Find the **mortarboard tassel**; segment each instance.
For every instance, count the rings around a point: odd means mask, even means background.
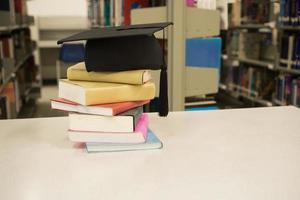
[[[169,109],[168,106],[168,87],[167,70],[167,65],[165,64],[165,60],[163,55],[163,63],[164,63],[161,69],[160,78],[160,83],[159,100],[159,116],[167,116],[168,114]],[[163,54],[165,54],[165,31],[163,28]]]
[[[160,83],[159,100],[159,116],[167,116],[168,114],[169,109],[168,106],[168,89],[167,72],[167,68],[165,65],[161,70],[160,79]]]

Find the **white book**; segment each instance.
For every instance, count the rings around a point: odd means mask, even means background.
[[[115,26],[119,26],[122,25],[122,0],[115,0],[115,8],[114,6],[115,12],[114,10],[115,18]]]
[[[112,116],[91,115],[87,114],[71,113],[69,115],[69,130],[75,131],[94,132],[134,132],[135,128],[136,125],[142,113],[143,108],[141,107],[137,107],[139,108],[132,109],[121,114],[122,115]]]
[[[115,15],[114,17],[115,7],[114,9],[115,4],[114,0],[110,0],[110,26],[115,26]]]
[[[127,133],[121,132],[97,132],[77,131],[68,130],[69,139],[74,142],[94,142],[106,144],[116,144],[114,143],[131,144],[144,143],[147,137],[148,119],[147,115],[143,114],[140,118],[138,123],[135,129],[135,131]]]

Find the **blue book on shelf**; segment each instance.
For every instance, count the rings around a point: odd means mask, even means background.
[[[284,25],[285,10],[285,5],[286,1],[284,0],[280,0],[280,10],[279,21],[280,25]]]
[[[216,68],[220,69],[221,59],[221,38],[216,37],[214,38],[201,38],[187,39],[186,42],[186,66],[193,67],[197,67]]]
[[[86,143],[86,148],[89,153],[96,152],[117,152],[126,151],[143,150],[158,149],[162,148],[163,144],[162,143],[156,135],[149,129],[148,130],[148,135],[145,143],[135,144],[131,144],[103,143]]]

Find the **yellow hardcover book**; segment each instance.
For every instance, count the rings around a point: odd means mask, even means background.
[[[133,84],[140,85],[145,83],[151,80],[151,74],[149,70],[133,70],[129,71],[107,72],[87,72],[84,62],[81,62],[68,68],[67,73],[67,78],[70,80],[91,81],[105,82],[120,83]]]
[[[153,99],[155,95],[155,86],[153,82],[148,82],[142,85],[135,85],[112,83],[99,82],[83,81],[73,81],[65,79],[59,80],[59,97],[78,103],[82,105],[95,105],[100,104],[120,102],[131,101],[136,101]]]

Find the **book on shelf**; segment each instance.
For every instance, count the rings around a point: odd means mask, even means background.
[[[6,119],[8,118],[7,111],[7,97],[5,96],[0,96],[0,119]]]
[[[151,80],[151,74],[149,70],[132,70],[128,71],[108,72],[87,72],[84,62],[80,62],[72,66],[67,69],[67,77],[69,80],[90,81],[107,82],[132,84],[141,85]]]
[[[286,102],[291,103],[292,91],[292,77],[290,76],[285,76],[284,91],[284,97]]]
[[[299,70],[300,68],[300,62],[299,64],[300,60],[300,37],[297,35],[295,38],[294,46],[292,56],[292,69],[296,69]]]
[[[281,75],[277,78],[276,83],[276,93],[275,95],[277,100],[283,103],[284,104],[300,106],[300,79],[291,75]]]
[[[3,44],[3,42],[0,38],[0,62],[4,57]],[[1,66],[1,62],[0,64]]]
[[[115,0],[114,9],[113,16],[114,14],[114,25],[117,26],[118,26],[122,25],[123,20],[122,11],[123,7],[122,6],[122,2],[124,1],[120,0]]]
[[[300,36],[297,35],[293,33],[291,35],[290,33],[288,34],[286,33],[282,35],[281,39],[280,58],[280,67],[284,67],[288,69],[291,69],[300,70]]]
[[[280,59],[280,66],[285,67],[289,66],[288,65],[288,57],[289,47],[288,43],[289,45],[289,40],[292,40],[291,36],[285,35],[284,34],[281,38]]]
[[[241,94],[253,97],[271,101],[273,92],[275,88],[274,73],[273,71],[270,71],[266,69],[255,67],[251,65],[244,64],[237,68],[231,68],[231,69],[227,71],[227,77],[224,81],[223,83],[230,86],[234,90]]]
[[[284,87],[285,80],[284,82],[284,77],[285,76],[281,75],[277,77],[276,82],[276,99],[280,101],[280,102],[284,102],[284,89],[285,85]]]
[[[111,16],[110,1],[111,0],[104,0],[104,17],[105,21],[104,26],[109,26],[111,25],[111,21],[110,21],[111,19],[110,14]]]
[[[97,82],[77,81],[72,81],[64,79],[59,81],[59,97],[78,103],[82,105],[95,105],[100,104],[121,102],[130,101],[136,101],[153,99],[155,95],[155,86],[153,82],[148,82],[142,85],[135,85],[112,83]]]
[[[9,83],[5,85],[3,90],[1,94],[1,95],[6,96],[7,100],[7,119],[16,118],[17,114],[16,109],[16,99],[15,90],[15,86],[13,81],[10,81]]]
[[[250,79],[251,82],[249,83],[251,84],[250,89],[252,91],[251,95],[254,97],[258,97],[258,93],[260,89],[261,79],[262,81],[261,73],[258,72],[260,71],[255,70],[254,71],[252,67],[251,70],[252,68],[252,77]]]
[[[296,26],[300,24],[300,1],[298,0],[280,0],[280,7],[279,18],[279,22],[281,25]]]
[[[10,36],[6,36],[4,37],[0,37],[1,43],[2,41],[2,43],[1,47],[2,45],[3,58],[9,58],[14,59],[15,57],[14,47],[13,38]]]
[[[268,1],[259,1],[247,0],[243,0],[241,4],[241,16],[242,24],[263,24],[268,22],[272,20],[270,18],[271,14],[271,6],[272,2]]]
[[[294,79],[292,82],[292,99],[291,101],[293,102],[291,102],[293,105],[300,106],[300,79],[298,78],[299,79]]]
[[[148,7],[149,5],[149,4],[148,0],[134,0],[136,1],[130,0],[124,0],[124,6],[123,10],[124,14],[124,25],[130,25],[131,23],[131,17],[130,13],[131,9],[134,9]]]
[[[91,153],[94,152],[113,152],[126,151],[145,150],[158,149],[162,148],[163,144],[162,143],[152,130],[148,129],[148,132],[146,140],[144,143],[134,144],[106,144],[91,142],[87,142],[86,145],[87,152]]]
[[[15,102],[16,112],[19,113],[21,109],[22,105],[23,101],[22,103],[20,88],[19,87],[19,81],[16,77],[16,79],[14,79],[14,91],[16,100]]]
[[[86,114],[90,114],[108,116],[114,116],[121,113],[126,111],[149,103],[150,102],[149,100],[139,101],[134,101],[124,102],[114,103],[102,104],[90,106],[84,106],[74,102],[65,99],[59,98],[55,98],[57,99],[51,99],[51,108],[53,109],[70,112],[74,112]]]
[[[119,132],[109,131],[98,132],[90,131],[77,131],[69,130],[68,133],[69,139],[74,142],[95,142],[105,144],[114,144],[118,143],[129,144],[144,143],[147,137],[148,122],[148,118],[146,114],[142,114],[138,121],[138,122],[134,130],[130,132],[126,132],[118,131]],[[114,126],[118,126],[117,122]]]
[[[84,131],[89,132],[87,131],[98,132],[132,132],[134,131],[138,121],[143,111],[143,110],[142,106],[135,108],[127,111],[115,116],[108,116],[94,115],[75,113],[70,113],[69,116],[69,130],[76,131]]]

